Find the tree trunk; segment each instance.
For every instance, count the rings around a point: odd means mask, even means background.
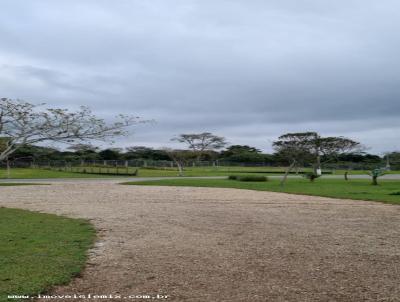
[[[10,179],[11,175],[11,173],[10,169],[11,169],[9,160],[10,159],[6,158],[6,163],[7,175],[7,179]]]
[[[344,174],[344,178],[347,182],[348,180],[348,172],[347,170]]]
[[[283,187],[286,182],[288,176],[291,171],[294,167],[296,163],[296,162],[294,159],[293,161],[287,169],[281,181],[280,186]]]
[[[316,164],[314,168],[314,174],[320,176],[321,174],[321,159],[319,155],[317,153],[316,160]]]
[[[182,164],[178,161],[176,162],[177,164],[179,174],[180,178],[182,176],[184,176],[183,168]]]
[[[377,182],[378,177],[376,176],[372,176],[372,185],[378,185],[378,180]]]

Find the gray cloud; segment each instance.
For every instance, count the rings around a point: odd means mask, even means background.
[[[179,133],[194,131],[212,131],[225,136],[233,143],[246,143],[270,151],[270,140],[287,131],[315,130],[328,135],[347,135],[360,140],[374,152],[399,149],[400,75],[399,2],[392,0],[375,1],[369,0],[326,1],[308,0],[253,1],[233,0],[111,1],[39,1],[5,0],[0,6],[0,90],[2,96],[47,102],[52,105],[72,108],[82,104],[91,106],[97,113],[107,118],[121,112],[158,120],[156,125],[140,126],[133,138],[118,143],[122,145],[141,144],[156,146],[170,145],[169,138]]]

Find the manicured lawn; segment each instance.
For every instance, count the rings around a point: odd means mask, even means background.
[[[280,192],[307,195],[323,196],[328,197],[377,201],[400,204],[400,181],[385,180],[381,180],[379,186],[372,186],[369,180],[360,179],[347,181],[340,179],[330,179],[324,178],[318,179],[313,183],[305,179],[292,178],[288,180],[284,188],[281,188],[279,179],[271,179],[267,182],[242,182],[234,180],[220,179],[182,179],[136,182],[129,182],[123,184],[138,185],[169,186],[215,187],[230,188]]]
[[[249,167],[233,166],[231,167],[189,167],[185,169],[185,176],[227,176],[232,174],[243,175],[281,175],[285,169],[284,167]],[[122,177],[131,177],[133,176],[106,174],[97,174],[70,172],[42,169],[20,168],[11,169],[11,178],[16,179],[35,179],[58,178],[99,178]],[[168,168],[139,168],[138,177],[174,177],[178,176],[178,171],[174,168],[166,167]],[[131,166],[128,171],[124,166],[117,169],[112,167],[108,168],[104,167],[75,167],[73,171],[77,171],[85,169],[89,172],[112,173],[119,174],[132,173],[137,169]],[[0,178],[6,178],[6,172],[4,169],[0,169]],[[349,174],[366,174],[366,171],[350,171]],[[339,175],[343,175],[344,171],[340,170],[336,170],[334,174]],[[400,174],[400,171],[390,171],[390,173],[396,173]]]
[[[43,169],[20,168],[11,169],[11,177],[9,178],[16,179],[36,179],[59,178],[93,178],[110,177],[114,177],[109,175],[86,174],[80,173],[75,173],[60,171],[47,170]],[[5,169],[0,169],[0,179],[3,178],[3,179],[7,178]]]
[[[128,177],[125,175],[99,174],[102,173],[125,173],[127,172],[132,173],[137,169],[132,167],[127,170],[122,167],[117,169],[112,167],[108,168],[92,167],[75,167],[73,171],[77,171],[85,169],[89,172],[101,172],[98,174],[82,173],[51,170],[43,169],[19,168],[11,169],[11,179],[21,179],[70,178],[86,178],[119,177]],[[209,167],[191,167],[185,169],[185,176],[227,176],[233,173],[241,174],[246,173],[257,174],[265,172],[269,175],[274,174],[278,174],[285,169],[284,168],[262,167],[221,167],[217,168]],[[174,177],[178,176],[178,172],[176,168],[168,168],[139,168],[139,172],[138,177]],[[0,169],[0,178],[6,178],[6,173],[5,169]]]
[[[7,295],[34,295],[47,290],[54,285],[67,283],[82,270],[87,257],[86,252],[93,242],[95,237],[95,232],[92,226],[84,220],[67,218],[58,216],[15,209],[0,208],[0,301],[7,301]]]

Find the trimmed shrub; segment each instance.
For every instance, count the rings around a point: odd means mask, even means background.
[[[228,178],[230,180],[237,180],[238,178],[238,176],[234,175],[229,175]]]
[[[268,178],[265,176],[241,176],[236,179],[240,181],[251,182],[263,182],[268,181]]]
[[[393,195],[396,196],[400,195],[400,191],[396,191],[396,192],[389,193],[389,195]]]

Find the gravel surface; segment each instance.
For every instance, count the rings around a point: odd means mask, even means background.
[[[171,187],[124,186],[108,181],[81,181],[58,183],[50,185],[23,187],[0,187],[0,206],[26,209],[90,219],[99,232],[96,247],[90,251],[90,258],[83,274],[68,285],[54,289],[53,294],[153,295],[169,295],[168,301],[389,301],[400,301],[400,207],[378,203],[231,189]],[[87,297],[81,301],[98,301]],[[139,298],[124,301],[145,301]],[[50,301],[69,301],[73,300],[54,299]],[[108,298],[99,301],[119,301]]]

